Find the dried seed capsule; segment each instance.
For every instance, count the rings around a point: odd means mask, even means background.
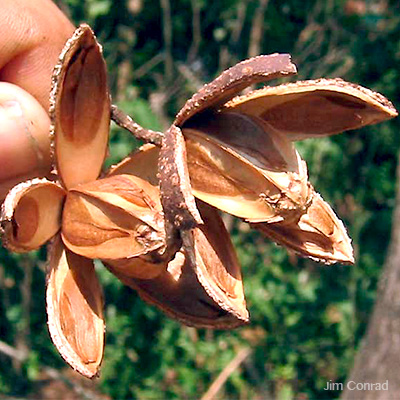
[[[66,188],[68,189],[82,183],[89,182],[97,178],[106,155],[110,118],[110,101],[107,84],[106,66],[102,54],[101,49],[90,27],[82,24],[67,43],[60,57],[59,63],[55,68],[52,80],[52,88],[50,102],[50,112],[52,127],[54,157],[59,176]]]
[[[301,81],[274,87],[266,87],[262,89],[253,91],[246,95],[235,98],[224,106],[223,112],[237,112],[261,118],[274,129],[284,134],[291,140],[299,140],[311,137],[317,137],[337,134],[347,130],[359,128],[363,126],[380,122],[397,116],[397,112],[391,103],[383,96],[361,86],[346,82],[340,79],[321,79],[317,80]]]
[[[306,213],[301,216],[297,221],[285,222],[274,224],[267,224],[263,223],[250,225],[254,228],[259,230],[265,235],[279,244],[293,250],[302,256],[311,258],[315,260],[329,264],[337,262],[353,264],[354,260],[353,252],[351,241],[343,224],[334,213],[329,204],[324,201],[319,194],[314,192],[311,203]]]
[[[65,249],[59,237],[57,237],[51,247],[49,258],[49,272],[46,298],[49,330],[52,340],[63,358],[76,370],[86,377],[91,378],[97,375],[103,357],[105,324],[103,317],[103,298],[101,288],[95,273],[93,261],[77,255]]]
[[[112,259],[125,259],[148,253],[162,247],[165,243],[162,219],[159,211],[158,192],[150,185],[138,178],[126,175],[115,176],[80,185],[68,193],[63,212],[62,237],[65,244],[71,251],[89,258]]]
[[[194,194],[202,200],[226,212],[253,222],[277,222],[285,218],[294,218],[305,211],[310,200],[310,194],[306,167],[290,141],[276,131],[268,129],[262,120],[235,113],[209,115],[205,121],[195,120],[183,131],[187,140],[188,158],[188,167]]]
[[[1,224],[3,231],[3,244],[12,251],[19,252],[26,252],[37,249],[41,246],[58,232],[61,226],[60,222],[61,220],[62,207],[65,196],[65,191],[58,185],[45,179],[34,179],[34,180],[22,183],[14,187],[7,196],[2,206],[1,219]]]

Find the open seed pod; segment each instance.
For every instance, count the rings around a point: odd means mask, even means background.
[[[254,228],[259,230],[265,235],[277,243],[295,251],[295,252],[304,257],[308,257],[327,264],[338,262],[346,264],[354,264],[354,259],[351,241],[341,220],[340,221],[329,205],[323,200],[319,194],[314,192],[311,203],[306,213],[301,216],[298,221],[284,222],[273,224],[260,223],[250,225]]]
[[[233,111],[262,119],[275,130],[285,135],[291,140],[296,140],[337,134],[347,130],[359,128],[366,125],[373,124],[395,117],[397,113],[392,104],[383,96],[363,87],[337,79],[320,79],[318,80],[300,81],[274,87],[267,87],[233,99],[224,105],[222,112],[229,112]]]
[[[67,189],[77,185],[95,180],[99,175],[107,150],[110,116],[110,100],[107,85],[107,72],[101,49],[92,31],[88,25],[83,24],[75,32],[73,36],[67,43],[55,68],[52,79],[52,87],[50,101],[50,113],[52,125],[53,148],[55,161],[60,180]]]
[[[90,258],[96,258],[113,260],[130,258],[145,254],[160,248],[165,244],[165,237],[159,202],[159,191],[142,179],[128,175],[117,175],[78,186],[68,192],[63,213],[62,236],[63,241],[68,248],[75,253]]]
[[[34,179],[34,180],[22,183],[14,187],[7,196],[2,206],[1,217],[1,225],[3,232],[3,244],[12,251],[17,252],[26,252],[37,249],[58,232],[60,228],[62,208],[65,196],[65,191],[58,185],[45,179]]]
[[[48,324],[52,339],[65,360],[86,377],[96,376],[103,356],[104,339],[103,298],[91,258],[101,258],[119,279],[139,292],[141,297],[186,324],[200,327],[231,328],[246,323],[249,318],[245,303],[240,268],[229,237],[216,210],[210,206],[195,202],[192,193],[213,205],[249,221],[268,236],[303,255],[327,262],[353,262],[352,249],[344,227],[326,203],[314,192],[307,180],[307,168],[291,144],[292,140],[332,134],[389,118],[397,113],[386,99],[365,89],[337,80],[310,81],[264,89],[233,99],[241,90],[254,83],[292,74],[297,72],[288,55],[260,56],[237,64],[206,85],[187,102],[166,135],[138,128],[145,138],[162,145],[161,151],[148,146],[122,162],[103,179],[98,179],[107,148],[110,111],[105,65],[100,48],[92,31],[87,25],[81,25],[62,52],[53,76],[51,97],[52,143],[54,169],[58,176],[58,184],[44,181],[21,185],[7,197],[3,210],[3,227],[10,248],[23,251],[35,248],[54,235],[50,250],[47,295]],[[162,203],[156,174],[158,157],[159,172]]]
[[[75,254],[65,249],[59,237],[56,237],[49,254],[49,271],[46,296],[49,332],[55,345],[62,356],[72,367],[86,377],[91,378],[97,376],[103,356],[105,325],[102,312],[103,306],[103,298],[101,288],[95,273],[93,261]]]
[[[195,264],[191,264],[191,259],[183,250],[176,253],[175,258],[169,262],[163,273],[156,278],[151,280],[134,279],[127,272],[108,264],[108,268],[125,284],[138,291],[139,295],[146,301],[157,306],[170,316],[190,326],[229,329],[248,322],[248,312],[246,308],[240,269],[235,253],[228,234],[216,210],[202,203],[199,207],[204,224],[194,229],[193,234],[195,250]],[[133,259],[132,263],[145,263],[143,260]]]
[[[295,217],[305,212],[310,200],[310,194],[306,167],[290,141],[276,131],[269,129],[262,120],[235,113],[217,113],[204,120],[200,119],[193,121],[183,131],[187,141],[188,166],[193,192],[196,197],[226,212],[253,222],[276,222]]]

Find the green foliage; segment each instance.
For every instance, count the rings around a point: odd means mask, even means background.
[[[298,259],[269,242],[237,220],[233,224],[232,237],[242,264],[246,295],[251,317],[250,325],[231,332],[200,330],[184,327],[143,302],[135,293],[121,284],[98,263],[97,268],[105,291],[107,328],[105,357],[98,389],[112,398],[171,399],[199,398],[230,362],[245,348],[252,352],[231,375],[219,392],[220,398],[337,398],[340,393],[323,391],[327,381],[344,382],[373,306],[377,281],[384,260],[389,239],[394,196],[396,159],[399,148],[398,121],[388,123],[334,137],[300,142],[297,147],[308,163],[311,181],[345,222],[354,241],[357,263],[355,267],[334,266],[326,267],[307,260]],[[248,56],[249,42],[260,2],[239,0],[203,1],[199,4],[201,32],[197,42],[191,25],[195,18],[192,8],[193,0],[176,0],[171,3],[173,46],[169,55],[163,37],[163,10],[158,2],[147,0],[63,0],[64,4],[74,22],[85,21],[92,25],[103,46],[110,74],[110,84],[118,105],[145,127],[161,130],[192,92],[223,69]],[[292,52],[302,79],[338,75],[382,92],[395,101],[399,98],[399,72],[400,26],[396,2],[379,12],[372,8],[361,14],[346,12],[347,1],[290,0],[283,2],[269,2],[262,26],[263,33],[259,48],[262,53]],[[45,304],[44,251],[27,255],[11,255],[0,249],[0,340],[28,352],[24,361],[19,362],[0,352],[0,393],[22,396],[35,391],[35,383],[45,366],[63,370],[64,364],[51,343],[46,328]],[[115,163],[138,146],[138,142],[122,130],[112,127],[109,164]],[[173,61],[173,77],[166,76],[165,61],[170,56]]]

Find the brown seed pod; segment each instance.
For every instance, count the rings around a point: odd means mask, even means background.
[[[270,224],[261,223],[250,225],[254,228],[260,230],[263,234],[281,245],[293,250],[298,254],[326,264],[332,264],[336,262],[347,264],[354,264],[354,259],[351,241],[343,224],[334,213],[329,204],[322,200],[319,194],[314,192],[311,203],[306,213],[301,216],[297,221],[285,222]]]
[[[105,324],[102,311],[103,307],[103,298],[101,288],[95,273],[93,261],[75,254],[65,249],[59,237],[57,237],[51,247],[49,257],[49,271],[46,296],[49,332],[54,343],[63,358],[76,370],[83,375],[89,378],[97,376],[103,356]]]
[[[163,247],[165,243],[164,231],[159,206],[152,198],[158,199],[158,190],[151,196],[144,189],[155,189],[137,177],[126,175],[115,176],[80,185],[68,193],[63,213],[62,238],[68,249],[78,254],[89,258],[112,259],[126,259],[145,254]]]
[[[51,134],[53,142],[54,161],[60,178],[67,189],[82,183],[89,182],[97,178],[106,155],[110,118],[110,101],[107,84],[107,72],[101,49],[92,31],[88,25],[83,24],[78,28],[61,53],[59,61],[53,73],[51,94],[50,98]]]
[[[337,134],[347,130],[356,129],[366,125],[377,123],[397,116],[397,112],[389,100],[380,94],[360,86],[338,79],[321,79],[317,80],[301,81],[274,87],[267,87],[233,99],[224,105],[222,112],[236,112],[261,118],[272,128],[285,135],[291,140],[299,140],[311,137],[317,137]]]
[[[7,196],[2,206],[1,215],[1,225],[3,232],[3,245],[12,251],[17,252],[26,252],[37,249],[57,233],[62,225],[60,223],[61,219],[62,207],[65,196],[65,191],[58,185],[45,179],[35,179],[33,180],[19,184],[12,189]]]
[[[202,200],[226,212],[253,222],[277,222],[283,219],[294,218],[305,211],[310,201],[310,193],[307,181],[307,170],[305,165],[291,143],[283,136],[272,130],[268,130],[262,120],[235,113],[215,114],[203,123],[198,122],[184,130],[188,151],[188,167],[194,194]]]

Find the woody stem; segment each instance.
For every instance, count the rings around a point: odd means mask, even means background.
[[[127,130],[131,133],[138,139],[142,140],[146,142],[161,146],[162,139],[164,135],[162,132],[155,131],[148,129],[144,128],[135,122],[134,122],[132,118],[121,110],[115,105],[111,105],[111,119],[119,126]]]

